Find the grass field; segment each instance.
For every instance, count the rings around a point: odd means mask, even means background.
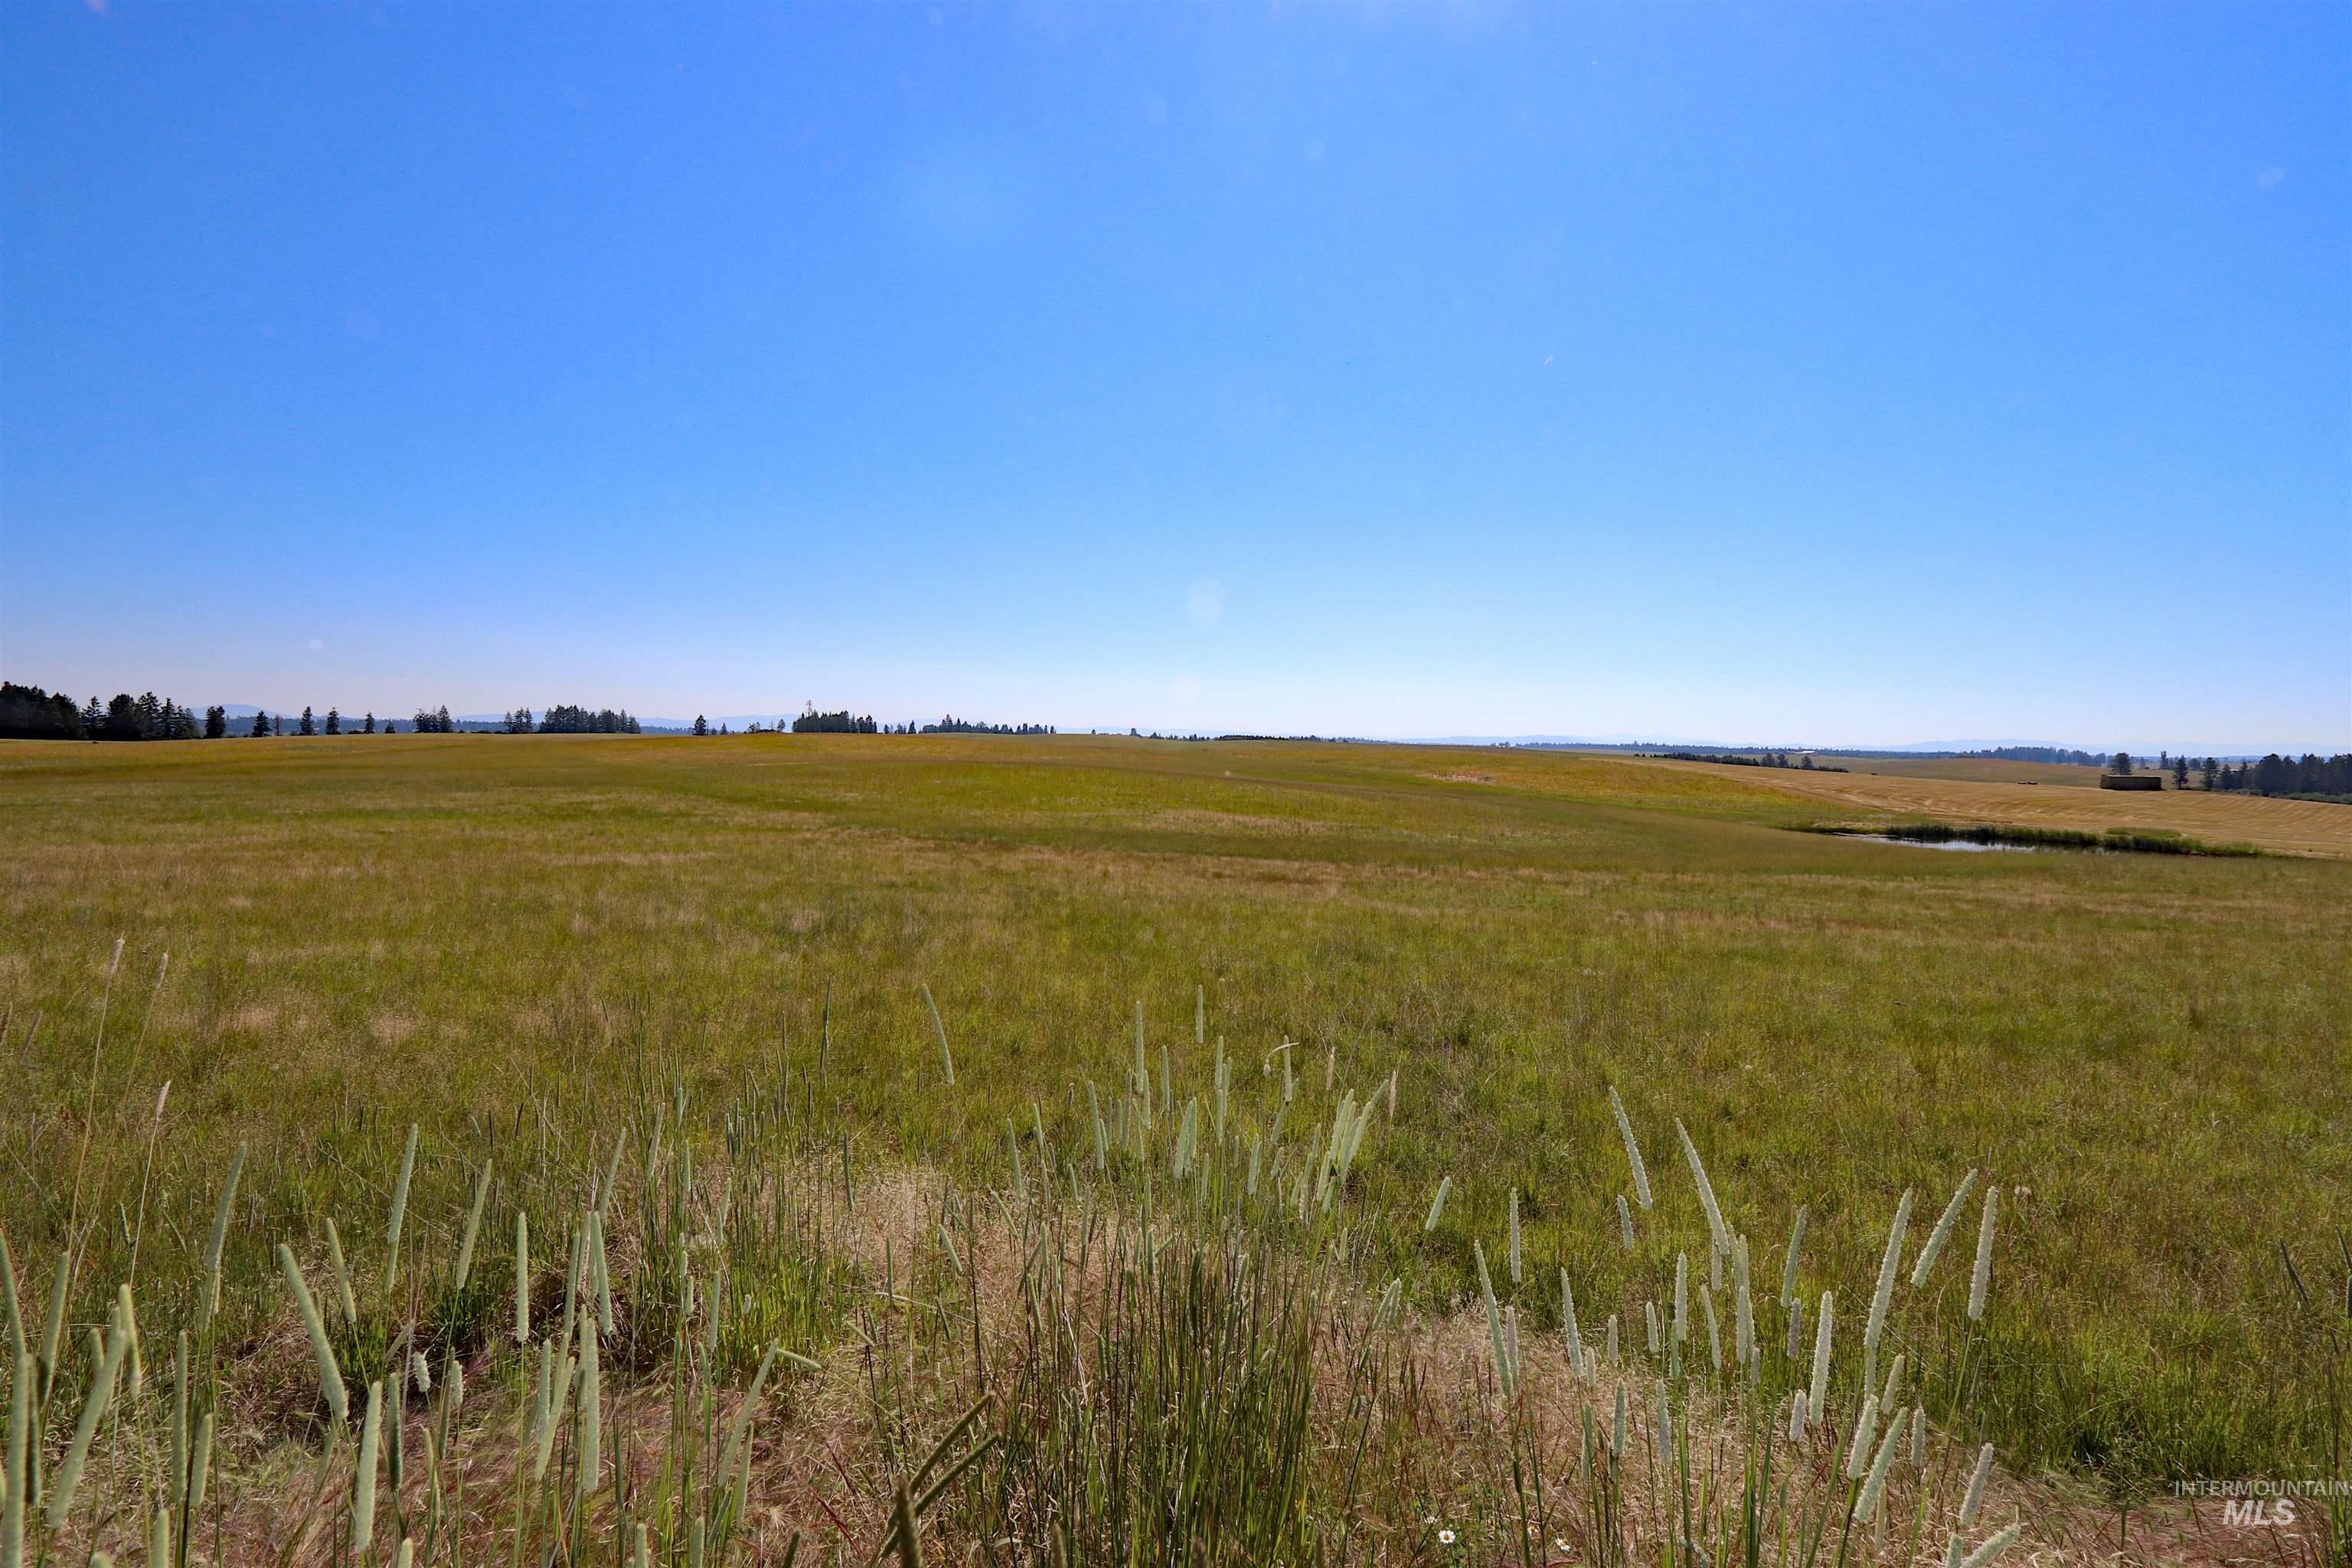
[[[2095,770],[1971,763],[1856,763],[1848,773],[1644,760],[1643,766],[1755,779],[1758,785],[1839,807],[1838,820],[1878,817],[2095,831],[2116,829],[2176,833],[2215,845],[2248,845],[2273,854],[2352,858],[2352,810],[2333,804],[2202,791],[2115,792],[2073,786],[2095,784]],[[2036,773],[2084,776],[2035,777]]]
[[[1433,1310],[1474,1289],[1473,1238],[1495,1254],[1516,1189],[1534,1284],[1503,1293],[1537,1313],[1555,1266],[1577,1271],[1580,1297],[1636,1322],[1672,1252],[1616,1241],[1627,1166],[1603,1090],[1617,1086],[1657,1168],[1672,1166],[1679,1116],[1761,1247],[1808,1204],[1807,1273],[1866,1282],[1904,1188],[1931,1222],[1959,1173],[1979,1166],[2002,1193],[2001,1310],[1988,1321],[1978,1420],[2009,1463],[2133,1488],[2168,1478],[2305,1473],[2326,1460],[2328,1346],[2301,1326],[2281,1247],[2326,1286],[2352,1194],[2352,874],[2342,808],[2227,799],[1819,775],[1506,751],[1047,738],[751,737],[722,739],[403,737],[163,745],[0,747],[0,992],[6,1012],[0,1218],[21,1260],[60,1247],[110,947],[126,940],[98,1113],[136,1126],[172,1081],[154,1201],[176,1231],[200,1231],[226,1145],[252,1143],[257,1190],[363,1127],[374,1159],[411,1120],[447,1144],[645,1088],[649,1059],[719,1095],[751,1074],[820,1071],[862,1152],[922,1168],[996,1169],[1012,1123],[1077,1139],[1087,1081],[1121,1082],[1137,1023],[1187,1084],[1208,1077],[1193,1012],[1255,1083],[1289,1053],[1319,1094],[1328,1055],[1356,1087],[1395,1079],[1406,1112],[1359,1177],[1373,1255]],[[1880,813],[2080,825],[2075,805],[2126,822],[2300,850],[2296,858],[1944,853],[1784,830]],[[305,1176],[303,1204],[382,1194],[356,1163]],[[940,1093],[927,984],[953,1044],[956,1092]],[[1692,1191],[1661,1184],[1659,1226],[1698,1226]],[[425,1185],[462,1211],[463,1168],[429,1161]],[[1452,1194],[1433,1231],[1421,1223],[1441,1177]]]
[[[2096,789],[2102,768],[2092,766],[1960,757],[1957,758],[1873,758],[1829,759],[1855,774],[1898,778],[1938,779],[1968,782]]]

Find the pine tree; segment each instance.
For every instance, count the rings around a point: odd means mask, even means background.
[[[251,738],[263,738],[271,734],[270,717],[265,712],[257,711],[255,715],[248,733]]]
[[[215,704],[208,707],[205,716],[204,732],[206,739],[223,738],[226,732],[226,717],[224,705]]]
[[[437,709],[435,717],[437,733],[452,733],[456,732],[447,707],[445,703]]]
[[[371,710],[364,714],[362,733],[370,734],[376,732],[377,725]]]
[[[301,736],[313,736],[318,732],[310,707],[306,705],[299,718],[297,733]]]
[[[341,731],[339,710],[331,705],[324,723],[324,733],[328,735],[340,735]]]
[[[120,693],[108,703],[104,712],[100,732],[105,739],[111,741],[128,741],[140,739],[136,703],[127,693]]]
[[[709,728],[706,718],[698,714],[692,726],[692,733],[697,736],[706,736],[709,734]]]

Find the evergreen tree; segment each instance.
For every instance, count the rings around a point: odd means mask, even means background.
[[[80,712],[84,734],[94,741],[100,737],[105,716],[105,710],[99,698],[93,694],[87,701]]]
[[[313,736],[318,732],[310,706],[306,705],[299,718],[298,725],[298,734],[301,736]]]
[[[282,715],[273,715],[271,717],[271,732],[273,736],[282,736],[284,732],[284,721]]]
[[[2174,778],[2174,787],[2178,789],[2187,789],[2189,771],[2189,759],[2184,755],[2171,760],[2171,769]]]
[[[381,732],[387,735],[396,733],[396,721],[388,719],[383,722]]]
[[[338,708],[331,706],[324,722],[324,733],[328,735],[338,735],[341,733],[340,716]]]
[[[256,711],[248,734],[252,738],[264,738],[271,733],[269,716],[265,712]]]
[[[12,682],[0,682],[0,734],[24,738],[44,737],[67,733],[79,725],[79,710],[70,699],[62,696],[53,699],[44,689],[19,686]]]
[[[2133,760],[2128,752],[2118,751],[2111,760],[2109,771],[2117,775],[2130,775],[2133,772]]]
[[[224,705],[210,705],[206,710],[204,733],[206,739],[223,738],[226,732],[226,717]]]
[[[698,714],[692,727],[692,733],[697,736],[706,736],[709,734],[709,730],[706,718]]]
[[[52,694],[40,688],[0,681],[0,735],[16,738],[79,739],[89,734],[79,710],[64,692]]]
[[[362,733],[370,734],[376,732],[377,725],[372,711],[371,710],[364,714]]]
[[[138,709],[135,700],[126,693],[120,693],[107,704],[101,733],[109,741],[134,741],[141,738]]]
[[[439,707],[435,714],[437,733],[455,733],[456,730],[447,708],[445,703]]]

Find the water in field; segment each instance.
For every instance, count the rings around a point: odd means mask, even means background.
[[[2035,845],[1975,841],[1960,838],[1926,839],[1874,834],[1843,834],[1837,836],[1855,841],[1900,845],[1926,849],[1969,852],[1994,851],[2015,852],[2035,852],[2047,847]]]

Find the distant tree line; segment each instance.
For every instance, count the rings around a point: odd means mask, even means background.
[[[792,731],[796,733],[878,733],[880,728],[872,715],[854,716],[846,710],[830,712],[818,712],[812,703],[804,706],[803,711],[793,721]],[[704,720],[698,717],[696,722],[696,734],[708,733]]]
[[[2272,752],[2256,761],[2227,765],[2209,757],[2198,764],[2207,789],[2352,804],[2352,752],[2324,756],[2309,752],[2296,759]],[[2185,785],[2189,759],[2175,759],[2175,782]]]
[[[1782,768],[1795,768],[1800,771],[1848,772],[1842,766],[1817,766],[1811,753],[1801,753],[1799,761],[1791,763],[1790,754],[1784,751],[1766,751],[1755,756],[1726,753],[1704,753],[1679,751],[1652,753],[1664,759],[1708,763],[1733,765]]]
[[[1959,755],[2007,761],[2069,764],[2085,766],[2101,766],[2105,759],[2084,751],[2043,746],[2007,746],[1964,753]]]
[[[0,681],[0,737],[40,739],[85,739],[89,732],[80,710],[69,696],[62,692],[53,695],[39,687]]]
[[[1030,735],[1048,735],[1055,733],[1054,726],[1024,723],[1016,725],[994,724],[958,719],[950,715],[935,723],[925,723],[920,726],[920,733]]]
[[[0,682],[0,737],[130,741],[195,739],[204,732],[194,711],[150,691],[136,698],[121,692],[104,704],[94,695],[79,708],[62,691],[54,695],[38,687]]]
[[[192,710],[149,693],[134,699],[125,692],[104,703],[95,697],[79,707],[68,694],[10,682],[0,682],[0,738],[127,740],[223,738],[231,732],[226,706],[212,705],[200,721]],[[641,734],[641,721],[625,710],[556,703],[537,715],[525,707],[502,714],[496,723],[455,720],[446,704],[415,710],[409,722],[418,734],[451,734],[462,732]],[[939,721],[881,726],[871,714],[858,715],[845,710],[820,713],[811,702],[789,726],[793,732],[1052,735],[1056,729],[1044,724],[992,724],[947,716]],[[300,736],[396,733],[396,721],[378,721],[371,711],[354,724],[331,706],[322,718],[309,706],[292,721],[265,710],[237,721],[239,734],[261,739],[290,732]],[[691,728],[695,735],[726,734],[730,728],[698,715]],[[763,725],[752,724],[751,732],[766,732]]]
[[[1040,736],[1058,733],[1053,726],[1042,724],[994,724],[958,718],[950,714],[932,722],[917,721],[884,725],[878,723],[871,714],[856,715],[847,710],[818,711],[811,702],[789,725],[793,733],[971,734],[989,734],[1016,736]],[[698,718],[695,734],[709,732],[703,720]],[[761,725],[754,723],[749,732],[765,732]],[[780,723],[776,728],[779,733],[785,728]]]
[[[591,733],[641,734],[639,721],[626,711],[608,708],[593,711],[578,705],[558,704],[548,707],[535,722],[530,710],[522,708],[502,716],[502,730],[508,733]]]

